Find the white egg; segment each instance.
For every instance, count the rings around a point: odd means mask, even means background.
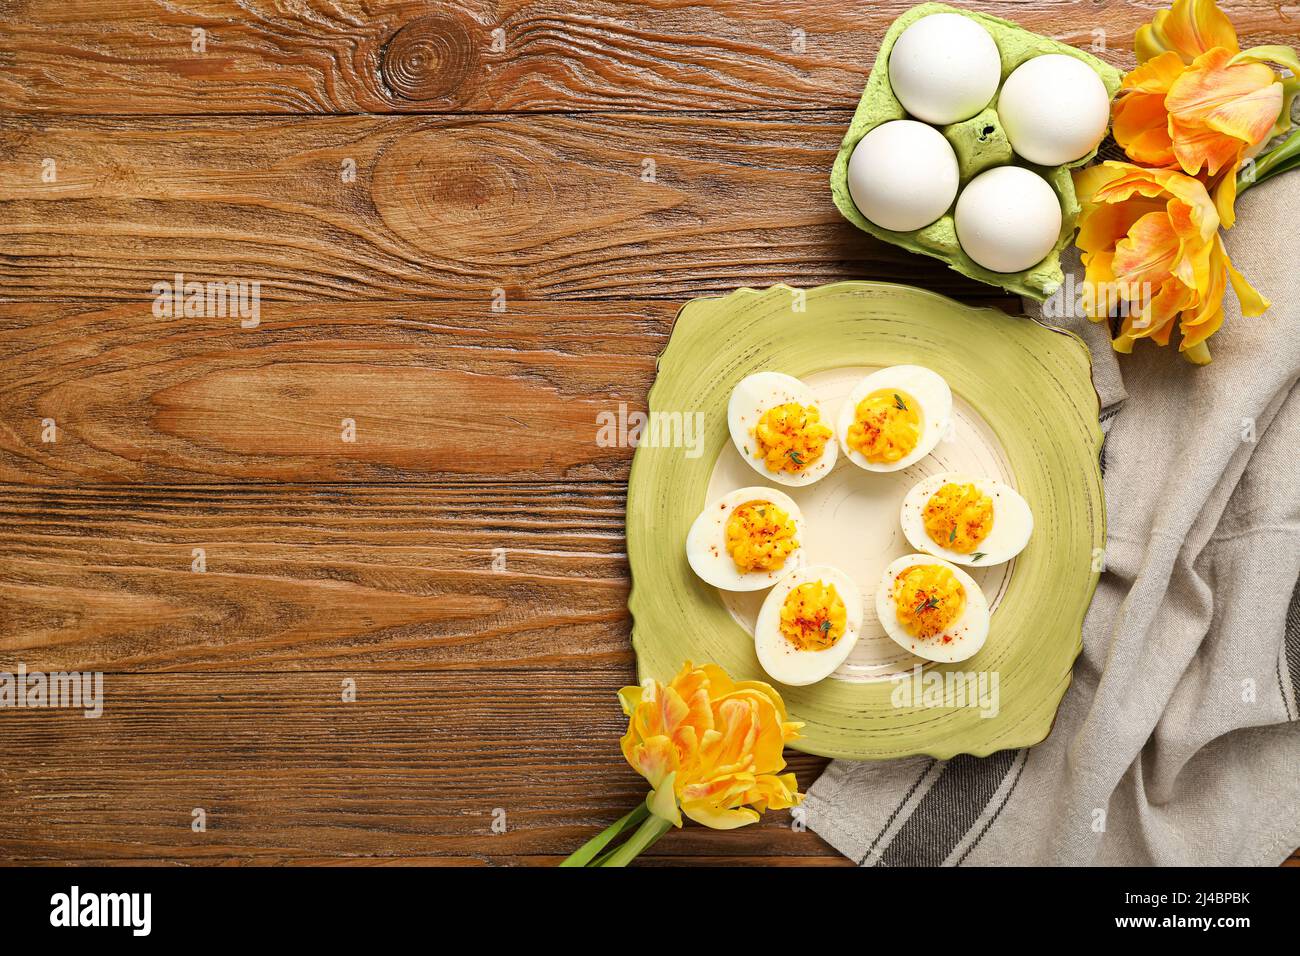
[[[760,664],[769,676],[782,684],[797,686],[812,684],[830,675],[843,663],[855,644],[862,625],[863,603],[858,587],[841,570],[828,566],[811,566],[793,572],[780,580],[768,595],[761,608],[755,626],[755,647]],[[845,620],[843,633],[828,647],[821,649],[803,649],[787,637],[781,626],[781,612],[786,601],[799,585],[817,583],[832,587],[844,606]]]
[[[950,472],[930,476],[913,487],[905,497],[901,507],[900,520],[905,537],[916,550],[937,556],[956,564],[983,567],[993,566],[1011,560],[1025,548],[1033,529],[1033,516],[1028,504],[1020,494],[999,480]],[[971,485],[981,494],[988,498],[992,508],[992,523],[985,536],[966,554],[948,547],[949,540],[940,528],[940,541],[934,539],[925,526],[925,510],[931,499],[941,488],[948,484]]]
[[[895,95],[909,114],[932,124],[945,125],[968,119],[989,105],[995,95],[1001,76],[1000,54],[992,36],[976,20],[954,13],[940,13],[927,16],[908,26],[894,44],[889,55],[889,79]]]
[[[746,377],[733,388],[728,407],[728,426],[733,443],[745,461],[767,479],[789,486],[805,486],[818,480],[830,472],[837,459],[837,446],[833,436],[833,424],[827,420],[820,405],[807,385],[792,376],[774,372],[760,372]],[[830,432],[819,454],[814,457],[800,454],[798,449],[780,441],[768,446],[754,433],[764,415],[775,407],[792,403],[816,410],[820,425],[808,425],[811,430]],[[782,464],[773,470],[765,453]]]
[[[896,120],[875,127],[858,142],[849,160],[847,178],[850,194],[859,211],[874,225],[894,231],[911,231],[930,225],[948,210],[956,196],[959,183],[958,161],[951,144],[934,128],[912,120]]]
[[[1097,72],[1075,57],[1062,54],[1048,54],[1028,60],[1011,73],[1004,84],[998,100],[997,109],[1003,128],[1014,151],[1030,162],[1051,167],[1080,159],[1097,147],[1105,136],[1110,116],[1110,95]]]
[[[1030,170],[1015,166],[1004,166],[991,169],[979,175],[967,185],[958,198],[955,214],[956,233],[961,247],[972,260],[991,271],[1002,273],[1018,272],[1034,267],[1045,258],[1060,238],[1062,214],[1059,198],[1045,179]]]
[[[691,526],[686,543],[687,559],[693,571],[707,583],[726,591],[754,591],[770,587],[786,575],[803,565],[806,530],[803,515],[795,502],[782,492],[765,487],[748,487],[733,491],[706,506]],[[769,508],[781,509],[794,525],[793,549],[779,562],[773,560],[771,570],[741,568],[727,545],[727,526],[737,509],[746,505],[757,507],[762,518],[777,517]]]
[[[850,393],[841,408],[836,430],[842,450],[854,464],[868,471],[891,472],[906,468],[928,455],[950,427],[952,406],[951,392],[945,380],[935,372],[921,366],[902,365],[881,369],[863,378]],[[916,444],[895,460],[872,461],[851,444],[850,430],[858,423],[858,406],[874,393],[884,393],[881,399],[887,404],[886,413],[893,417],[909,416],[914,412],[918,413]]]
[[[986,641],[989,627],[989,613],[986,599],[977,584],[965,571],[949,562],[929,555],[913,554],[897,559],[886,568],[876,594],[876,610],[881,624],[891,639],[906,650],[928,660],[946,663],[965,660],[977,653]],[[945,627],[925,636],[916,636],[900,618],[898,604],[895,598],[895,586],[900,576],[915,566],[939,566],[947,569],[960,586],[963,601],[961,610]]]

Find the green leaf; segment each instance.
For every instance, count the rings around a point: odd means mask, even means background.
[[[584,867],[590,864],[601,851],[619,835],[629,829],[642,823],[651,814],[644,800],[633,810],[587,842],[559,865],[563,867]]]
[[[1295,75],[1300,76],[1300,57],[1294,48],[1281,45],[1261,45],[1240,52],[1233,57],[1229,64],[1252,62],[1281,65],[1287,68]]]
[[[1300,163],[1300,132],[1295,132],[1280,145],[1256,158],[1253,164],[1249,166],[1238,176],[1237,187],[1238,194],[1253,186],[1270,178],[1296,168]]]
[[[898,393],[894,393],[895,406],[899,409],[904,411],[908,411],[908,406]]]
[[[643,822],[638,830],[620,847],[607,856],[601,863],[601,867],[625,867],[630,863],[642,852],[660,839],[672,826],[671,822],[652,814]]]

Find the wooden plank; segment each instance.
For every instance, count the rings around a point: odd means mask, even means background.
[[[383,862],[554,862],[644,798],[646,784],[622,760],[617,741],[626,726],[614,694],[633,674],[627,663],[531,672],[357,674],[357,701],[341,702],[341,674],[107,675],[104,708],[98,720],[67,711],[10,711],[5,714],[6,752],[24,757],[0,763],[0,855],[11,862],[314,862],[324,859]],[[724,834],[691,825],[661,840],[654,856],[682,864],[697,857],[790,856],[796,861],[834,853],[811,832],[794,832],[787,812],[773,812],[757,826]],[[798,756],[791,762],[803,786],[810,784],[824,761]],[[206,812],[206,832],[191,830],[195,807]],[[493,833],[494,810],[505,812],[506,833]]]
[[[0,488],[0,669],[133,671],[494,669],[630,664],[626,566],[622,537],[625,488],[614,482],[518,484],[494,483],[377,489],[348,486],[222,486],[181,490],[138,487],[79,490]],[[201,571],[196,570],[195,547],[203,550]]]
[[[0,481],[17,483],[421,480],[473,476],[551,480],[624,478],[633,449],[598,444],[597,415],[642,407],[676,310],[672,302],[572,305],[517,302],[508,313],[494,313],[487,303],[280,305],[267,309],[257,329],[244,329],[232,318],[154,318],[147,302],[112,305],[0,303]],[[346,441],[344,419],[355,421],[354,441]]]
[[[459,298],[488,303],[499,289],[509,303],[522,298],[680,298],[781,282],[807,286],[848,278],[891,278],[962,296],[987,297],[990,290],[927,257],[915,256],[868,236],[844,221],[833,206],[826,180],[850,114],[832,111],[801,114],[424,117],[129,119],[6,119],[0,129],[0,297],[26,300],[155,299],[155,284],[174,280],[259,282],[263,320],[276,300]],[[56,181],[41,180],[45,159],[55,161]],[[355,182],[344,181],[344,163],[355,161]]]
[[[851,107],[856,102],[887,27],[913,0],[847,4],[810,4],[797,0],[768,0],[759,6],[739,0],[665,0],[649,5],[623,0],[457,0],[432,7],[407,0],[319,0],[288,6],[268,0],[222,0],[164,5],[148,0],[10,0],[0,41],[0,112],[54,114],[281,114],[436,111],[653,110]],[[1055,0],[985,0],[979,8],[1090,50],[1119,65],[1130,65],[1133,33],[1161,4],[1103,0],[1089,4],[1085,16]],[[1284,35],[1272,2],[1222,2],[1248,44],[1295,41]],[[206,30],[202,53],[193,49],[195,28]]]

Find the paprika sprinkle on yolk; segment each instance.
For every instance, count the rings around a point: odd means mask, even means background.
[[[834,586],[820,581],[810,581],[793,588],[782,603],[780,614],[780,630],[783,636],[800,651],[820,651],[833,647],[845,632],[847,624],[847,612],[845,604]]]
[[[787,512],[768,501],[754,500],[738,505],[729,517],[725,527],[726,549],[741,572],[778,570],[799,546],[796,536],[796,525]]]
[[[949,568],[939,565],[918,564],[910,566],[897,575],[894,582],[893,594],[898,620],[914,637],[929,638],[944,632],[960,617],[966,602],[964,588]]]
[[[873,464],[884,464],[899,461],[915,449],[921,437],[922,429],[920,405],[913,397],[896,389],[884,388],[871,392],[856,406],[853,424],[848,428],[847,443],[850,448],[857,451]]]
[[[754,456],[763,459],[769,471],[799,473],[820,457],[833,433],[832,429],[821,422],[819,410],[814,406],[804,406],[796,402],[789,402],[769,408],[760,418],[753,431],[757,449]]]
[[[994,509],[992,500],[973,484],[945,483],[926,503],[922,516],[925,529],[931,540],[936,544],[961,554],[970,554],[987,538],[993,527]]]

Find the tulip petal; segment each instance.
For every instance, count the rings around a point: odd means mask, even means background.
[[[1123,175],[1125,164],[1110,162],[1105,162],[1096,165],[1074,170],[1072,176],[1077,199],[1082,204],[1093,204],[1095,194],[1103,187]]]
[[[646,804],[652,814],[671,823],[679,828],[683,825],[675,791],[675,774],[670,773],[664,779],[661,785],[652,790],[647,797]]]
[[[1175,0],[1171,9],[1158,11],[1150,24],[1140,27],[1134,40],[1139,62],[1144,62],[1165,51],[1177,51],[1188,62],[1211,48],[1224,47],[1235,53],[1240,49],[1236,32],[1227,16],[1217,7],[1213,0]]]
[[[1223,252],[1224,264],[1233,289],[1239,301],[1243,316],[1250,317],[1257,317],[1263,315],[1271,305],[1270,301],[1253,287],[1235,267],[1231,261],[1223,245],[1222,238],[1218,238],[1218,243]]]
[[[1239,170],[1239,164],[1234,164],[1224,169],[1220,174],[1215,184],[1212,188],[1212,195],[1223,229],[1230,229],[1235,223],[1235,202],[1237,194],[1237,178]]]
[[[677,752],[671,740],[664,736],[658,736],[624,747],[624,754],[630,765],[648,781],[653,788],[658,788],[670,774],[676,770],[678,763]]]
[[[758,822],[760,816],[758,812],[747,807],[728,809],[715,808],[706,804],[684,804],[681,809],[688,817],[698,823],[716,830],[725,830],[734,829]]]
[[[618,692],[618,696],[623,712],[625,716],[631,716],[641,700],[642,694],[642,688],[638,684],[621,688]]]
[[[1169,118],[1163,94],[1129,93],[1117,100],[1113,111],[1112,134],[1131,161],[1157,166],[1170,165],[1174,160],[1173,143],[1169,130]]]
[[[1277,122],[1283,103],[1282,86],[1272,68],[1258,63],[1233,63],[1229,50],[1216,48],[1197,58],[1189,68],[1174,81],[1165,100],[1175,152],[1184,171],[1195,174],[1206,164],[1211,175],[1234,158],[1240,158],[1240,150],[1261,142]]]
[[[1166,213],[1153,212],[1142,216],[1125,237],[1117,242],[1112,267],[1120,283],[1137,285],[1142,283],[1163,284],[1172,271],[1180,242]]]

